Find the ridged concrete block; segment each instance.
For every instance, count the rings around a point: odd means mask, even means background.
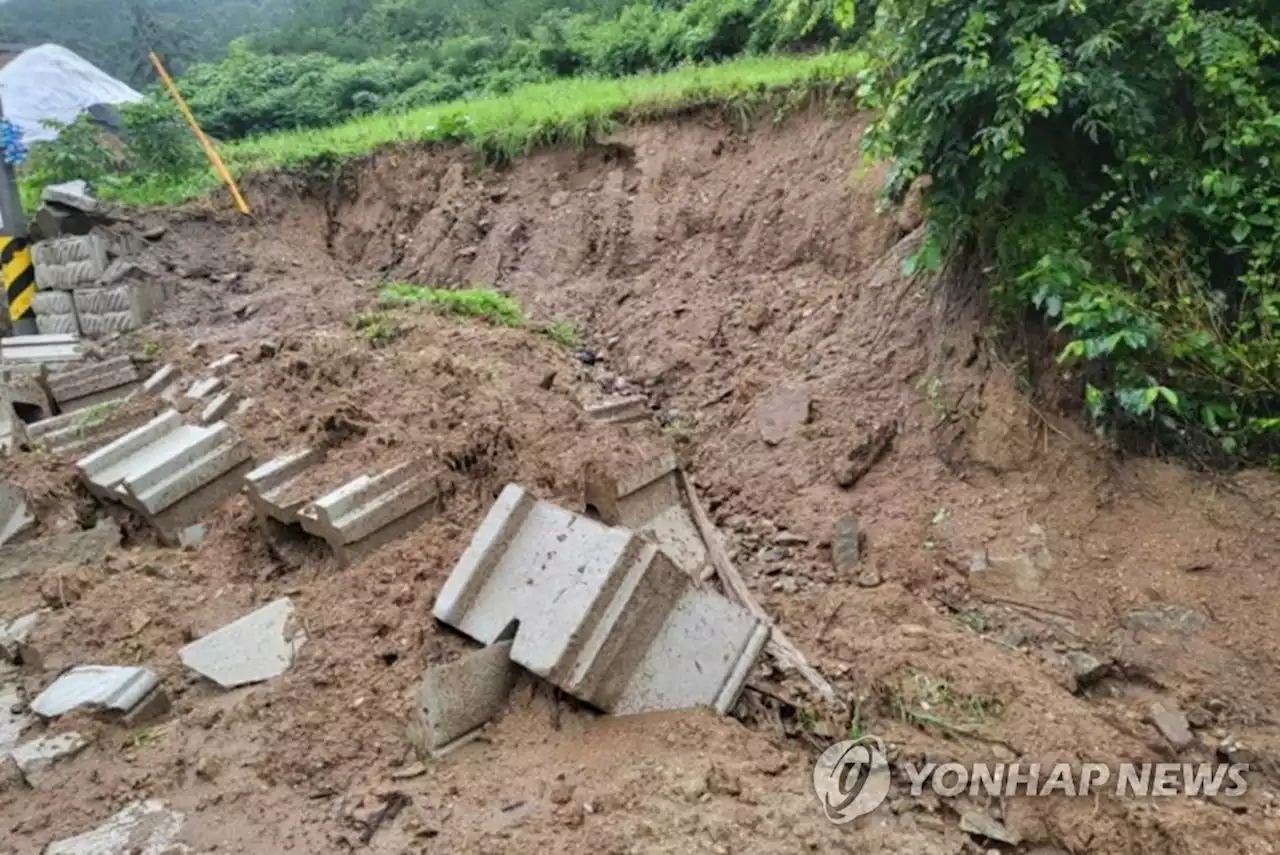
[[[140,376],[130,356],[121,356],[97,363],[83,363],[72,369],[48,375],[47,384],[62,412],[66,413],[124,397],[140,385]]]
[[[181,370],[171,363],[163,366],[155,371],[142,385],[142,390],[144,394],[167,400],[176,396],[177,385],[181,379]]]
[[[33,307],[37,315],[57,315],[74,314],[75,310],[73,297],[70,292],[53,290],[45,291],[37,290],[33,303]]]
[[[768,629],[750,613],[716,593],[700,589],[657,548],[626,529],[615,528],[537,500],[516,484],[507,486],[485,518],[440,593],[433,612],[437,618],[487,645],[505,636],[515,624],[511,660],[603,711],[622,714],[709,706],[727,713],[768,637]]]
[[[71,290],[81,285],[91,284],[107,270],[109,243],[100,233],[81,236],[69,236],[39,242],[32,247],[32,257],[38,285],[43,289]]]
[[[438,478],[424,464],[409,462],[394,467],[376,476],[362,475],[305,505],[296,512],[303,531],[327,541],[341,564],[346,564],[417,527],[442,509],[446,494]]]
[[[28,442],[42,447],[50,453],[71,456],[84,456],[148,422],[156,416],[158,404],[142,405],[133,402],[127,407],[125,399],[118,399],[38,422],[27,427]]]
[[[206,512],[236,492],[251,455],[225,423],[204,427],[186,425],[178,412],[170,410],[82,459],[77,465],[80,476],[90,491],[107,500],[122,502],[140,513],[159,532],[166,543],[177,543],[181,531],[198,522]]]
[[[0,338],[0,368],[43,365],[55,370],[84,358],[82,347],[78,336],[67,334],[55,334]]]
[[[31,510],[28,497],[25,491],[12,482],[0,480],[0,546],[17,541],[19,537],[34,528],[36,520]]]
[[[44,379],[45,372],[16,372],[0,371],[0,401],[7,401],[13,405],[16,412],[28,423],[33,423],[49,417],[53,412],[53,403],[47,384]]]
[[[59,314],[48,312],[42,312],[37,308],[37,329],[41,335],[65,334],[78,336],[81,332],[78,316],[74,312]],[[54,293],[64,293],[62,292],[50,292]]]
[[[616,472],[607,464],[588,462],[584,467],[584,505],[595,509],[602,521],[609,525],[627,528],[651,539],[684,571],[695,578],[700,576],[708,558],[707,548],[685,502],[678,461],[675,455],[668,453],[648,460],[626,471]]]
[[[616,424],[639,420],[645,418],[648,414],[648,402],[646,396],[641,395],[609,400],[587,407],[587,413],[594,421],[605,424]]]
[[[260,521],[265,524],[269,519],[285,525],[293,525],[299,523],[297,512],[315,497],[299,489],[300,476],[325,458],[323,450],[315,448],[302,448],[281,455],[249,472],[245,477],[246,492]]]
[[[108,286],[87,288],[79,287],[74,292],[75,307],[81,327],[87,335],[99,335],[111,332],[131,331],[147,323],[164,301],[166,296],[161,282],[150,280],[142,280],[122,283]]]

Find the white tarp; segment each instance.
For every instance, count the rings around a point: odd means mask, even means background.
[[[52,43],[25,51],[0,70],[0,90],[5,116],[22,130],[24,142],[29,143],[56,138],[56,134],[41,124],[42,120],[51,119],[67,124],[93,104],[116,104],[142,101],[143,95],[67,49]]]

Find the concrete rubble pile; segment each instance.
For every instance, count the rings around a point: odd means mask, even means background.
[[[373,475],[362,475],[339,485],[310,486],[309,472],[325,460],[322,449],[307,448],[290,451],[249,472],[245,478],[246,491],[262,525],[271,533],[278,526],[296,526],[308,534],[324,540],[343,565],[412,530],[441,512],[448,488],[428,464],[405,462]]]
[[[506,486],[441,590],[433,611],[436,618],[487,646],[509,641],[508,660],[604,712],[618,715],[702,707],[729,711],[770,634],[768,625],[744,608],[702,586],[649,539],[538,500],[517,485]],[[461,689],[457,675],[428,674],[414,711],[416,723],[410,731],[420,755],[437,755],[452,748],[462,728],[445,718],[457,690],[485,699],[486,710],[509,675],[493,663],[502,653],[474,654],[458,673],[489,675]],[[462,723],[475,724],[475,715]]]
[[[251,467],[249,450],[224,421],[207,426],[188,425],[177,411],[169,410],[80,460],[76,467],[82,481],[98,498],[130,507],[155,529],[166,544],[180,545],[184,531],[199,524],[203,515],[239,491],[244,473]]]

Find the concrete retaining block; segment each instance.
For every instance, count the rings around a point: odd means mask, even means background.
[[[414,529],[438,513],[443,507],[445,492],[440,482],[423,463],[407,462],[375,476],[362,475],[296,510],[298,521],[304,531],[327,541],[340,563],[345,564]]]
[[[48,375],[47,384],[61,411],[66,413],[124,397],[140,385],[140,376],[130,356],[121,356],[96,363],[83,363],[72,369]]]
[[[249,472],[245,477],[246,492],[261,523],[265,526],[272,520],[284,525],[294,525],[299,522],[297,512],[314,498],[298,489],[301,474],[325,459],[323,450],[314,448],[303,448],[281,455]]]
[[[478,736],[482,727],[502,712],[519,671],[510,659],[512,643],[509,639],[466,654],[455,662],[428,667],[412,712],[409,736],[420,759],[441,757]]]
[[[668,452],[618,474],[610,465],[592,461],[584,465],[584,505],[595,509],[602,521],[609,525],[627,528],[651,539],[684,571],[695,578],[700,577],[708,559],[707,548],[685,502],[678,461],[675,455]]]
[[[163,366],[153,373],[142,385],[143,394],[158,397],[167,401],[177,396],[177,385],[181,378],[181,370],[171,363]]]
[[[27,423],[34,423],[52,416],[53,412],[53,400],[45,380],[45,373],[42,369],[31,372],[20,372],[0,371],[0,399],[10,402],[20,417]]]
[[[37,310],[37,329],[40,334],[47,335],[57,334],[80,335],[81,331],[78,316],[73,313],[56,314]]]
[[[251,458],[248,450],[224,422],[205,427],[185,425],[180,414],[171,410],[81,459],[76,465],[81,478],[91,492],[104,499],[124,503],[144,517],[170,546],[177,544],[180,532],[198,522],[210,509],[236,493]]]
[[[84,564],[99,560],[118,545],[121,539],[121,532],[118,524],[108,519],[98,523],[94,529],[61,534],[0,547],[0,581],[17,577],[30,572],[39,572],[62,564]]]
[[[288,598],[281,598],[183,647],[180,652],[181,661],[187,667],[227,689],[264,681],[280,676],[292,665],[298,652],[308,639],[296,620],[294,606]]]
[[[145,700],[159,685],[158,677],[146,668],[123,666],[79,666],[67,671],[31,702],[31,710],[44,719],[54,718],[78,710],[128,712]]]
[[[98,336],[113,332],[126,332],[139,328],[148,322],[165,300],[164,286],[158,281],[144,280],[101,287],[77,288],[74,292],[75,309],[80,325],[86,336]]]
[[[199,417],[199,421],[203,424],[208,425],[224,419],[232,413],[238,401],[238,397],[233,391],[224,391],[208,400]]]
[[[643,395],[638,395],[609,400],[587,407],[586,412],[594,421],[605,424],[616,424],[639,420],[645,418],[648,414],[648,404],[647,397]]]
[[[62,237],[36,243],[32,248],[32,258],[39,287],[43,289],[72,290],[78,286],[91,284],[107,270],[109,243],[101,234]]]
[[[25,491],[9,481],[0,481],[0,546],[16,541],[24,534],[34,528],[36,520],[31,510],[28,497]]]
[[[725,713],[731,708],[770,631],[750,613],[716,593],[701,589],[655,546],[625,529],[615,528],[537,500],[516,484],[507,486],[487,515],[439,594],[434,616],[484,644],[494,643],[516,625],[511,660],[607,713],[625,714],[709,706]]]
[[[7,454],[25,445],[27,441],[26,427],[25,423],[18,415],[10,402],[0,397],[0,455]]]
[[[51,453],[70,456],[84,456],[155,418],[158,405],[143,406],[135,403],[126,406],[126,399],[118,399],[38,422],[27,427],[28,443],[42,447]]]
[[[68,334],[55,334],[0,338],[0,367],[7,369],[45,366],[52,371],[82,360],[84,356],[80,341],[77,336]]]

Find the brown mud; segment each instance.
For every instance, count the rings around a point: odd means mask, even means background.
[[[1280,837],[1280,658],[1280,479],[1261,472],[1212,477],[1161,461],[1118,458],[1072,415],[1026,397],[1018,370],[995,348],[974,276],[908,280],[899,271],[914,242],[899,218],[874,214],[876,179],[853,160],[860,122],[810,115],[745,134],[702,114],[628,129],[590,151],[536,153],[501,171],[484,170],[455,150],[388,150],[327,183],[279,176],[248,187],[257,219],[243,222],[209,204],[162,214],[170,230],[155,249],[184,287],[156,324],[118,347],[154,342],[191,377],[214,357],[241,352],[229,382],[256,405],[233,422],[261,461],[309,443],[328,445],[332,478],[412,460],[437,461],[456,487],[439,519],[344,570],[319,549],[269,547],[243,498],[224,504],[198,550],[162,550],[140,529],[102,566],[63,571],[75,595],[36,632],[46,671],[20,677],[32,695],[66,664],[139,662],[155,668],[175,696],[176,715],[157,727],[131,732],[89,720],[55,723],[94,735],[93,745],[28,790],[0,791],[0,851],[37,852],[50,840],[85,830],[132,799],[154,796],[189,814],[184,840],[201,852],[570,852],[1273,853]],[[622,461],[676,447],[752,590],[800,649],[857,709],[857,727],[892,744],[894,759],[1103,763],[1229,759],[1250,763],[1248,796],[1231,802],[1201,798],[912,798],[899,784],[881,811],[842,827],[827,822],[810,786],[816,752],[847,732],[848,720],[825,711],[801,679],[762,663],[736,719],[697,713],[614,720],[599,717],[527,678],[485,740],[419,770],[404,737],[409,694],[426,664],[452,656],[466,644],[431,621],[430,604],[497,490],[515,480],[545,499],[580,508],[580,469],[587,458]],[[195,678],[177,662],[181,644],[283,594],[292,597],[310,637],[296,665],[279,680],[227,694]],[[532,323],[514,330],[411,308],[387,310],[395,334],[375,347],[348,323],[356,313],[375,311],[380,281],[495,287],[519,299]],[[74,487],[70,461],[16,458],[55,528],[95,512]],[[582,415],[582,402],[637,392],[649,396],[653,419],[635,426],[599,427]],[[0,587],[0,617],[11,618],[48,601],[49,581],[23,578]],[[853,517],[864,534],[860,565],[836,567],[830,545],[837,521]],[[1148,720],[1155,705],[1187,712],[1196,741],[1176,750]],[[1002,822],[1020,843],[1003,845],[960,831],[959,815],[974,809]],[[552,321],[574,321],[585,333],[580,347],[564,348],[537,331]],[[363,843],[365,823],[398,791],[412,803]],[[1064,657],[1083,650],[1107,667],[1079,686]]]

